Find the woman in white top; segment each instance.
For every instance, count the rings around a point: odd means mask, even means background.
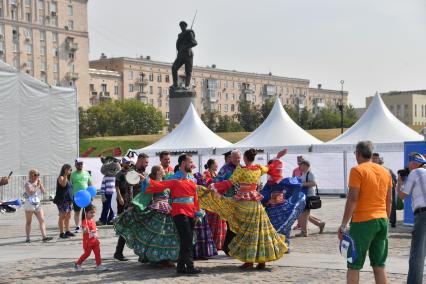
[[[40,176],[39,172],[35,169],[30,169],[28,180],[25,184],[25,194],[26,200],[24,206],[25,213],[26,217],[26,242],[30,244],[30,236],[32,219],[33,213],[38,220],[43,242],[52,240],[52,237],[47,237],[44,219],[44,215],[43,210],[41,206],[41,201],[39,195],[45,192],[45,189],[39,177]]]

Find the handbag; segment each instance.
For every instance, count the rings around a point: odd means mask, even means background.
[[[320,198],[317,185],[315,185],[316,189],[316,195],[307,197],[306,202],[306,209],[317,209],[321,208],[322,204],[321,198]],[[306,178],[306,182],[308,182],[308,180],[309,172],[307,172]]]

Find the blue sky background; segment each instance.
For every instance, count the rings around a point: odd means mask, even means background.
[[[216,64],[218,68],[261,73],[271,72],[276,75],[309,79],[312,87],[321,82],[324,88],[340,89],[340,80],[345,80],[344,89],[349,91],[349,101],[357,107],[365,106],[365,97],[380,91],[426,89],[426,1],[422,0],[265,0],[216,0],[212,1],[198,0],[89,0],[90,59],[98,59],[102,51],[109,56],[150,56],[155,60],[171,62],[175,56],[175,40],[179,31],[178,22],[183,19],[190,23],[197,8],[198,13],[194,28],[199,45],[195,49],[195,64],[201,66]]]

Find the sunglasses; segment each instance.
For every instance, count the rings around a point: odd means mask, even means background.
[[[35,173],[34,175],[33,173],[33,176],[37,176],[37,177],[41,175],[39,173]]]

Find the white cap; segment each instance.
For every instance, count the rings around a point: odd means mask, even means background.
[[[83,159],[79,158],[78,157],[75,161],[75,164],[83,163]]]

